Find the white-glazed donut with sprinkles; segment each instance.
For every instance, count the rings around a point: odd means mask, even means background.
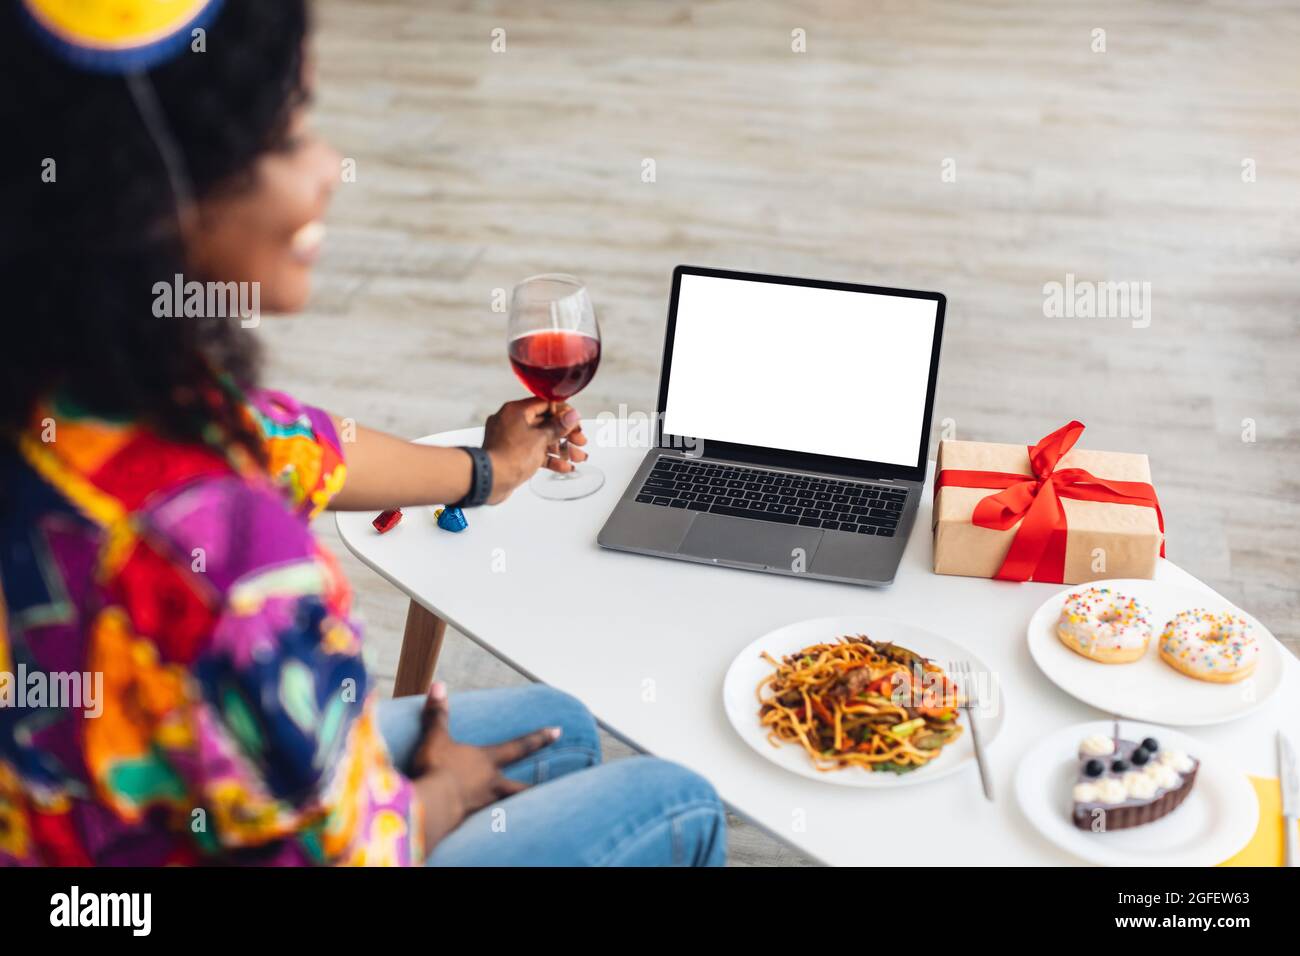
[[[1218,683],[1233,683],[1249,677],[1255,670],[1262,649],[1249,621],[1229,612],[1211,612],[1200,608],[1182,611],[1167,623],[1161,635],[1159,650],[1160,658],[1177,670],[1196,679]]]
[[[1153,632],[1148,608],[1135,598],[1120,594],[1105,587],[1093,587],[1067,595],[1056,628],[1058,638],[1073,651],[1094,661],[1111,664],[1136,661],[1145,654]]]

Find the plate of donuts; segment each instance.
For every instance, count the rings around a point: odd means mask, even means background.
[[[1208,593],[1153,580],[1119,579],[1076,584],[1055,594],[1039,607],[1028,624],[1028,645],[1032,658],[1048,679],[1071,696],[1108,713],[1132,719],[1178,726],[1204,726],[1235,720],[1261,707],[1281,686],[1283,669],[1280,645],[1262,624],[1224,599]]]

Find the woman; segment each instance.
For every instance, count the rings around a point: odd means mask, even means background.
[[[265,311],[290,313],[303,307],[340,158],[308,125],[311,74],[303,0],[227,0],[207,26],[203,51],[184,45],[144,79],[78,68],[38,39],[30,19],[5,2],[0,18],[0,56],[9,89],[23,91],[2,119],[6,137],[0,248],[9,311],[0,363],[0,675],[11,675],[0,713],[0,862],[14,864],[718,864],[724,857],[725,824],[716,796],[704,780],[667,762],[642,757],[603,766],[593,717],[573,698],[542,686],[448,696],[439,683],[426,696],[379,703],[362,666],[358,631],[348,618],[348,586],[306,525],[323,508],[375,510],[423,503],[502,501],[540,467],[571,468],[547,454],[563,436],[584,445],[576,411],[529,400],[509,402],[488,420],[482,451],[421,447],[363,428],[344,444],[338,419],[258,386],[255,334],[240,321],[168,299],[177,282],[255,284]]]

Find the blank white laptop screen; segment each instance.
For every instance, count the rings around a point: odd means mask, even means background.
[[[685,274],[681,276],[663,431],[669,434],[914,467],[918,461],[938,303],[933,300]]]

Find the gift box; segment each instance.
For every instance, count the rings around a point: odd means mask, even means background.
[[[1106,578],[1152,578],[1157,558],[1164,555],[1163,523],[1146,455],[1072,448],[1085,427],[1075,420],[1032,446],[947,440],[939,444],[933,513],[935,573],[1024,581],[1029,580],[1071,584]]]

